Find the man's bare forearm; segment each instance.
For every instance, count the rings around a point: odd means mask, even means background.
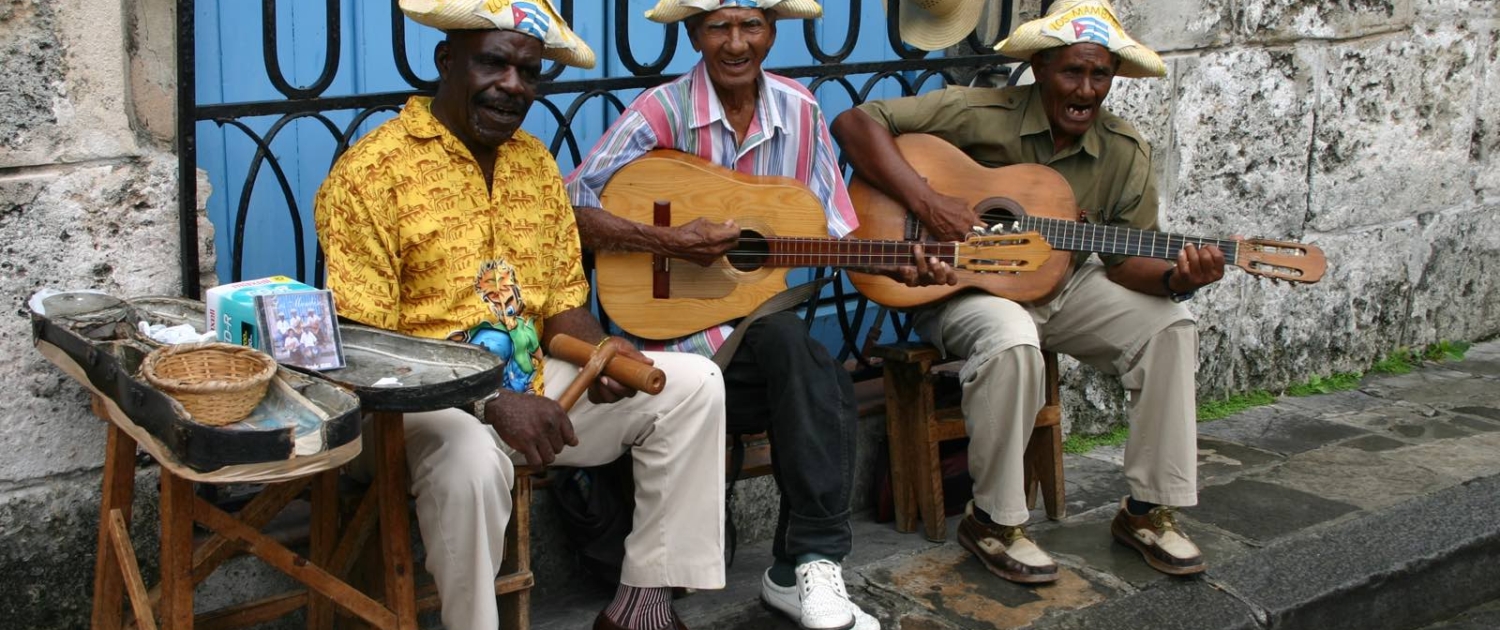
[[[673,254],[669,246],[670,229],[646,225],[614,215],[600,208],[590,207],[574,207],[582,248],[591,251],[631,251],[667,255]]]
[[[934,192],[902,156],[891,132],[869,115],[857,109],[850,109],[836,117],[831,127],[831,133],[840,143],[856,174],[866,181],[918,215],[919,219],[927,223],[930,198]]]
[[[599,342],[605,335],[601,325],[596,317],[585,307],[579,307],[564,311],[546,319],[543,325],[543,337],[540,344],[544,350],[550,346],[551,338],[558,334],[565,334],[591,344]]]

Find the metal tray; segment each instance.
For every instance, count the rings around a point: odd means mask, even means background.
[[[279,369],[265,399],[249,419],[261,422],[213,428],[190,420],[180,404],[136,376],[140,363],[153,347],[141,341],[134,322],[152,317],[130,303],[98,294],[63,293],[44,299],[46,314],[31,312],[34,341],[56,347],[63,354],[49,353],[48,357],[69,373],[83,376],[92,390],[112,400],[131,420],[157,440],[179,462],[197,471],[210,471],[231,465],[273,462],[333,449],[358,439],[360,432],[360,407],[354,394],[333,384],[283,368]],[[321,423],[303,423],[300,433],[293,421],[313,412]]]
[[[466,406],[493,393],[498,389],[503,363],[499,357],[475,345],[414,337],[365,326],[341,323],[339,327],[346,363],[344,368],[307,373],[315,377],[328,380],[356,392],[365,411],[398,412],[419,412]],[[172,297],[147,297],[130,300],[129,304],[143,314],[152,323],[189,323],[201,332],[205,324],[203,305],[199,302]],[[389,376],[400,384],[377,387],[377,382]]]

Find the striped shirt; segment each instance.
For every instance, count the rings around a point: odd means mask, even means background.
[[[696,155],[719,165],[745,174],[791,177],[806,184],[812,193],[822,201],[830,236],[844,237],[859,225],[842,176],[828,129],[815,97],[797,81],[763,71],[755,114],[742,144],[738,143],[704,65],[701,61],[691,71],[673,81],[642,93],[608,130],[576,170],[565,179],[573,206],[600,207],[600,191],[619,168],[655,148],[673,149]],[[724,325],[669,342],[637,340],[645,349],[693,352],[711,356],[733,328]]]

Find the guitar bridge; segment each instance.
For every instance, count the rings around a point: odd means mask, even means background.
[[[652,254],[652,290],[653,298],[660,299],[670,299],[670,258],[659,254]],[[658,227],[669,227],[671,222],[671,205],[669,201],[658,200],[653,203],[653,224]]]

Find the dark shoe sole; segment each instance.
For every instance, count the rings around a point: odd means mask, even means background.
[[[961,532],[959,539],[960,545],[980,560],[990,572],[1008,581],[1025,584],[1043,584],[1055,582],[1060,578],[1056,570],[1050,573],[1027,573],[1014,571],[994,562],[978,546],[972,539]]]
[[[1156,557],[1151,548],[1138,540],[1129,532],[1121,529],[1118,518],[1111,521],[1111,533],[1116,542],[1129,547],[1137,551],[1151,568],[1163,573],[1174,576],[1187,576],[1199,574],[1206,570],[1206,564],[1200,561],[1198,564],[1185,566],[1176,566],[1163,561]]]

